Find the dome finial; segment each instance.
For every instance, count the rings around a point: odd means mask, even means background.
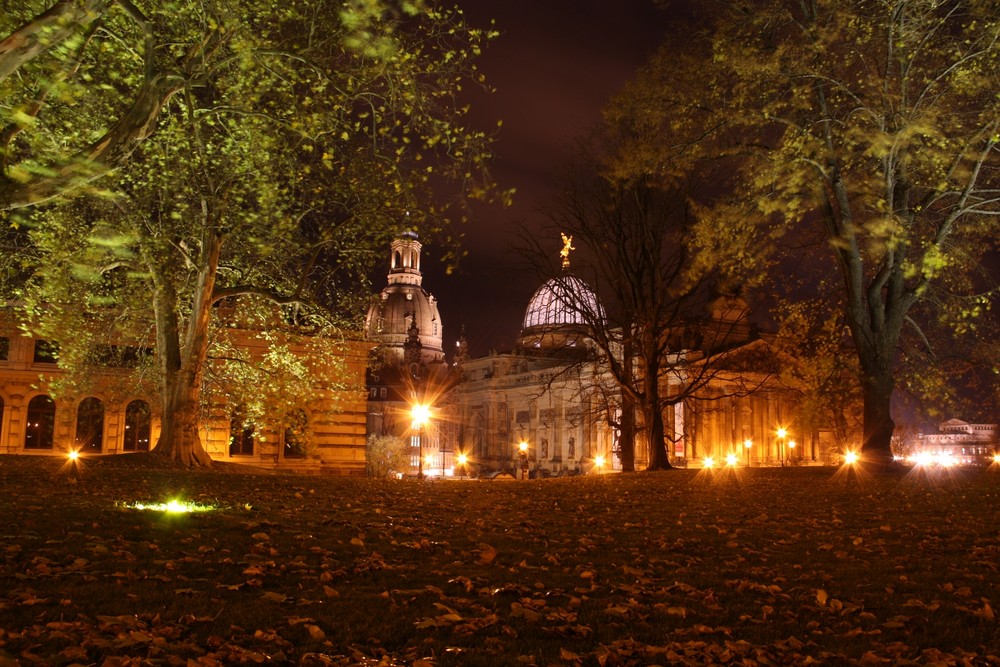
[[[562,269],[568,269],[570,265],[569,253],[576,248],[572,244],[572,235],[566,235],[565,233],[561,233],[563,247],[560,253],[562,260]]]

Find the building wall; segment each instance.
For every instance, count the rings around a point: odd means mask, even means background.
[[[917,462],[923,462],[923,456],[936,458],[947,457],[951,462],[959,464],[987,464],[992,462],[994,454],[1000,452],[1000,432],[997,424],[974,424],[954,419],[939,424],[939,433],[919,434],[909,458]]]
[[[255,430],[253,454],[230,454],[230,411],[223,401],[216,400],[208,408],[201,434],[203,445],[213,459],[259,466],[344,475],[365,475],[365,402],[364,373],[369,345],[348,342],[337,348],[339,363],[333,365],[309,357],[307,366],[323,380],[324,389],[302,400],[300,407],[307,416],[311,448],[304,459],[284,456],[284,426],[277,415],[266,415],[262,426]],[[29,449],[25,448],[29,402],[38,395],[50,395],[52,382],[66,376],[57,364],[33,362],[36,341],[8,326],[0,330],[0,339],[7,339],[5,358],[0,358],[0,398],[3,402],[2,421],[0,425],[0,454],[63,455],[79,446],[76,437],[80,402],[89,397],[99,398],[104,408],[103,436],[99,454],[124,454],[126,407],[133,400],[145,400],[151,412],[149,449],[155,445],[160,432],[159,401],[155,388],[149,381],[126,369],[103,368],[88,380],[88,389],[75,391],[64,389],[55,397],[55,424],[52,447],[47,449]],[[293,344],[292,349],[305,357],[316,340]],[[252,332],[232,334],[246,346],[254,346]]]
[[[535,355],[510,353],[492,355],[466,362],[462,369],[465,379],[455,390],[461,428],[461,445],[483,471],[520,470],[521,460],[518,445],[522,440],[528,444],[527,464],[532,473],[546,476],[589,472],[594,467],[597,457],[603,457],[608,466],[620,465],[614,454],[615,439],[606,417],[606,411],[594,390],[597,369],[593,364],[580,366],[568,364],[563,360]]]

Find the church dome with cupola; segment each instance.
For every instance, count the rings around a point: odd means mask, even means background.
[[[387,285],[369,308],[366,319],[366,329],[369,339],[379,343],[385,361],[400,363],[418,362],[424,364],[443,362],[443,328],[436,298],[422,287],[422,275],[420,267],[422,245],[415,232],[406,232],[392,242],[390,250],[390,266]]]
[[[518,342],[520,349],[573,347],[585,340],[592,324],[604,319],[604,313],[596,295],[587,283],[570,273],[568,252],[572,249],[571,237],[563,236],[564,246],[562,252],[562,274],[550,279],[537,289],[531,298],[526,309]]]

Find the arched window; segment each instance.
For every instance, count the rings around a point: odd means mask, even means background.
[[[53,448],[55,417],[55,403],[48,395],[40,395],[31,399],[28,405],[27,421],[24,445],[25,449],[43,450]]]
[[[241,410],[237,410],[233,414],[231,418],[229,452],[230,456],[251,455],[254,453],[254,430],[253,425],[247,423]]]
[[[284,432],[283,454],[285,459],[300,459],[306,457],[309,436],[308,429],[308,419],[304,410],[298,409],[291,412],[287,417]]]
[[[138,399],[130,402],[126,408],[123,447],[124,451],[149,451],[151,432],[151,416],[149,404],[145,400]]]
[[[96,453],[102,451],[103,441],[104,419],[104,407],[102,401],[94,397],[87,397],[79,404],[77,418],[75,443],[78,450],[91,453]]]

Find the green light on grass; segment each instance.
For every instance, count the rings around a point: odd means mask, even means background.
[[[173,499],[165,503],[145,503],[135,502],[124,505],[129,508],[144,511],[155,511],[171,513],[185,513],[206,512],[215,510],[217,507],[213,505],[202,505],[195,503]]]

